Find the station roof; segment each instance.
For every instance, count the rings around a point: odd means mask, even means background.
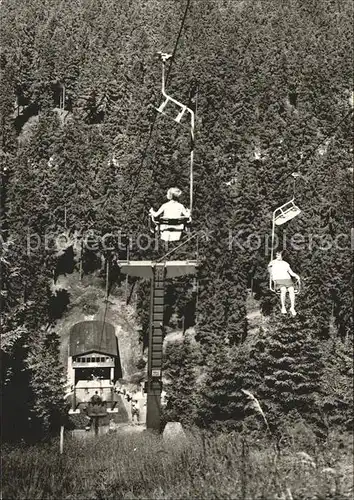
[[[69,356],[77,356],[92,352],[97,352],[111,356],[118,356],[118,345],[114,326],[108,323],[104,323],[99,321],[84,321],[75,324],[70,330],[69,351]]]

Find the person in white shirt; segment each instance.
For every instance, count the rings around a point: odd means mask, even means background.
[[[139,423],[140,419],[140,409],[139,400],[137,399],[136,392],[134,392],[132,396],[131,403],[131,411],[132,423],[134,423],[134,417],[136,417],[136,422]]]
[[[300,282],[300,277],[295,273],[291,269],[289,263],[288,263],[282,259],[282,252],[276,252],[276,259],[272,260],[268,265],[268,270],[274,283],[276,290],[280,289],[281,311],[283,314],[287,314],[286,305],[286,293],[288,289],[291,307],[290,311],[294,317],[297,314],[295,310],[295,297],[294,284],[291,278],[293,277]]]
[[[190,218],[190,213],[189,209],[185,208],[183,204],[179,203],[177,200],[182,193],[180,189],[173,187],[168,190],[167,195],[168,202],[164,203],[156,212],[151,208],[149,213],[154,217],[162,216],[163,218],[170,219],[179,219],[183,217]],[[181,233],[184,227],[184,224],[171,225],[164,224],[160,224],[161,239],[165,241],[177,241],[180,239]]]

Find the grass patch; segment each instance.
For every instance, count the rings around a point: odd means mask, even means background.
[[[147,433],[106,435],[86,441],[66,439],[64,453],[61,457],[58,452],[58,442],[32,447],[3,447],[3,499],[52,499],[56,498],[75,499],[187,499],[288,499],[352,499],[353,487],[353,446],[349,437],[341,438],[332,435],[325,443],[317,444],[312,440],[294,435],[288,442],[287,446],[279,453],[269,441],[233,434],[210,436],[198,431],[188,434],[186,442],[166,443],[160,437]]]

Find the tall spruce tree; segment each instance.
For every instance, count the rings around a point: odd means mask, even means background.
[[[231,430],[236,428],[240,428],[241,423],[246,414],[246,404],[245,399],[241,391],[247,384],[248,375],[246,367],[247,351],[235,346],[230,346],[220,343],[213,354],[209,355],[204,375],[199,391],[199,398],[198,419],[199,425],[208,428]]]
[[[196,398],[197,394],[196,387],[196,370],[199,356],[198,347],[194,341],[186,334],[181,343],[172,343],[167,346],[163,368],[164,377],[169,381],[163,386],[166,393],[166,406],[163,413],[163,419],[166,421],[179,421],[184,425],[193,425],[196,420],[197,402]]]
[[[300,418],[320,424],[320,410],[318,402],[321,391],[321,379],[323,372],[323,363],[318,342],[309,327],[299,319],[283,319],[276,315],[271,317],[266,328],[252,348],[249,361],[248,369],[252,389],[259,400],[268,419],[275,429],[280,427],[284,416],[295,419]]]

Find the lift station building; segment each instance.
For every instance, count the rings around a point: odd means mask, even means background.
[[[121,377],[121,371],[118,344],[114,326],[108,323],[104,323],[99,321],[85,321],[75,324],[71,329],[68,350],[68,376],[74,391],[74,399],[83,402],[88,401],[93,394],[98,391],[101,397],[105,400],[111,399],[113,387],[116,380]]]

